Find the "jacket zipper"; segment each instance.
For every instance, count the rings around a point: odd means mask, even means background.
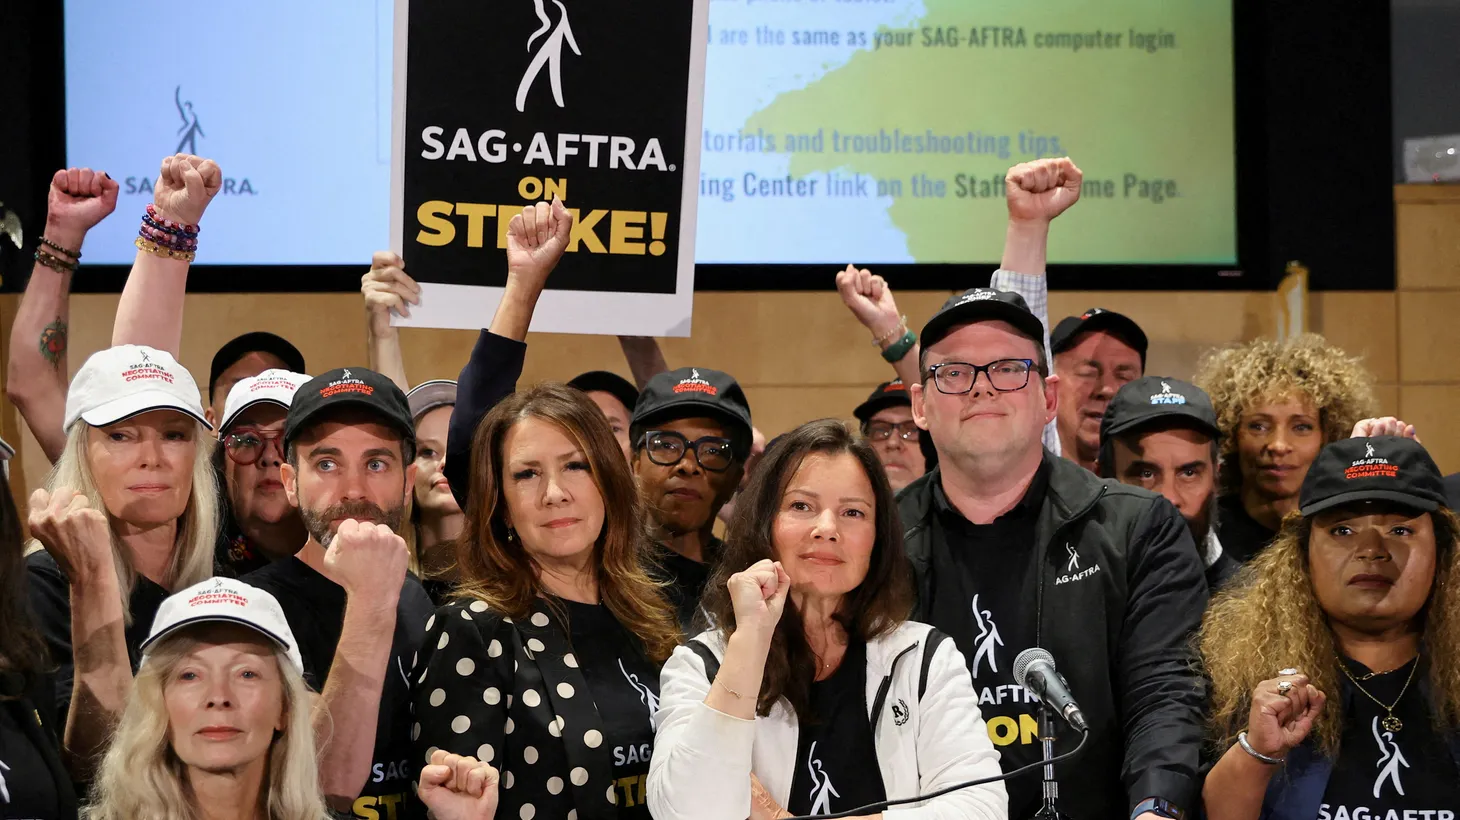
[[[904,656],[917,649],[921,642],[917,642],[907,647],[895,656],[888,673],[882,681],[874,700],[871,726],[874,736],[877,728],[885,701],[897,666]]]

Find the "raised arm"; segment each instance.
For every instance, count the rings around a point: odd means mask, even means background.
[[[198,226],[205,209],[221,188],[221,171],[214,161],[191,155],[178,154],[164,158],[154,191],[153,209],[145,218],[137,241],[138,251],[121,296],[113,329],[112,345],[137,344],[164,350],[180,358],[184,303],[187,275],[197,247]]]
[[[888,359],[887,351],[895,346],[904,351],[890,362],[898,377],[906,386],[920,382],[918,366],[920,346],[915,340],[909,347],[902,340],[909,331],[905,317],[900,313],[889,286],[883,278],[849,264],[846,269],[836,274],[836,285],[843,302],[863,326],[871,332],[875,345],[883,354],[883,359]]]
[[[453,409],[449,425],[446,462],[443,471],[459,505],[465,510],[469,496],[471,439],[479,423],[496,403],[513,392],[521,372],[526,350],[525,339],[535,307],[549,275],[565,251],[574,219],[557,197],[550,206],[540,201],[510,220],[507,237],[508,273],[503,295],[488,331],[483,331],[458,379],[457,402]]]
[[[69,294],[71,281],[87,232],[115,209],[119,186],[106,173],[85,168],[73,168],[57,171],[50,184],[46,221],[35,263],[12,328],[6,393],[27,423],[50,461],[58,460],[66,439],[62,428],[68,381],[67,344],[69,321]]]
[[[656,339],[652,337],[618,336],[620,346],[628,363],[638,389],[642,390],[651,378],[660,373],[667,372],[670,368]]]
[[[371,268],[362,278],[361,290],[365,303],[367,323],[368,358],[370,368],[392,380],[403,392],[409,389],[398,331],[391,323],[390,318],[392,312],[405,317],[410,315],[409,305],[419,303],[420,286],[404,272],[404,261],[398,255],[388,251],[378,251],[373,255]]]

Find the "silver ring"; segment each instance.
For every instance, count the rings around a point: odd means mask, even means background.
[[[1285,668],[1279,671],[1278,674],[1280,676],[1287,676],[1294,675],[1298,674],[1298,669],[1289,667],[1291,668]]]
[[[1284,680],[1286,681],[1280,681],[1277,687],[1277,691],[1280,696],[1287,697],[1293,686],[1293,682]]]

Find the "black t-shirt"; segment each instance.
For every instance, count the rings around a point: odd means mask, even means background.
[[[715,563],[722,551],[723,543],[720,539],[712,537],[704,549],[705,562],[694,561],[681,555],[665,545],[657,545],[655,560],[660,576],[670,583],[664,591],[678,615],[680,626],[688,633],[693,634],[692,625],[699,608],[702,595]]]
[[[410,703],[408,674],[434,608],[419,581],[407,573],[398,604],[392,646],[376,724],[375,744],[370,775],[354,807],[354,816],[362,818],[396,816],[401,810],[424,761],[407,759],[410,742]],[[346,591],[295,556],[274,562],[242,579],[276,596],[299,646],[307,683],[317,692],[323,692],[342,630],[346,601]],[[333,715],[335,721],[353,719],[348,715]]]
[[[37,720],[36,709],[28,708],[29,699],[0,701],[0,818],[7,820],[58,820],[64,816],[76,817],[74,807],[65,812],[60,791],[65,786],[57,783],[55,774],[45,760],[57,754],[53,744],[48,753],[37,744],[55,742]]]
[[[932,543],[933,597],[929,607],[933,626],[952,637],[967,661],[992,742],[999,748],[1003,770],[1007,771],[1043,759],[1037,736],[1038,702],[1013,678],[1012,667],[1017,654],[1034,643],[1036,620],[1037,546],[1034,542],[1038,516],[1048,486],[1051,467],[1047,460],[1041,464],[1023,498],[1012,510],[987,525],[973,525],[949,503],[940,486],[933,486],[934,507],[946,539]],[[1022,777],[1006,782],[1011,818],[1031,815],[1040,805],[1041,789],[1038,777]],[[1074,555],[1070,571],[1079,572]]]
[[[659,669],[644,656],[640,645],[614,617],[606,606],[560,601],[567,611],[572,646],[603,726],[605,746],[612,749],[619,818],[651,819],[646,801],[646,783],[654,737],[652,719],[658,708]]]
[[[215,566],[219,575],[234,578],[241,578],[266,566],[271,562],[257,546],[253,545],[237,526],[231,515],[225,515],[215,545]]]
[[[879,765],[866,699],[866,665],[865,644],[854,641],[848,647],[841,663],[831,676],[812,685],[810,696],[810,715],[800,722],[795,770],[787,810],[798,815],[840,812],[887,799]]]
[[[1360,685],[1384,704],[1395,704],[1393,715],[1403,723],[1399,730],[1390,730],[1382,724],[1388,712],[1345,680],[1346,710],[1340,752],[1325,790],[1319,816],[1325,818],[1443,817],[1438,811],[1460,812],[1460,777],[1445,739],[1435,732],[1429,710],[1419,685],[1426,668],[1413,669],[1418,659],[1394,671],[1365,680],[1360,679],[1371,671],[1356,661],[1346,660],[1350,673],[1360,680]],[[1416,680],[1408,681],[1413,670]]]
[[[55,681],[58,736],[64,736],[63,726],[67,716],[73,688],[74,666],[71,639],[71,615],[68,579],[51,555],[43,550],[28,555],[26,561],[33,621],[45,640],[50,657],[56,665]],[[127,606],[133,622],[125,628],[125,640],[134,673],[141,661],[140,645],[148,635],[157,610],[169,594],[164,588],[148,579],[138,576]]]
[[[1233,494],[1220,497],[1218,503],[1217,532],[1225,555],[1229,555],[1240,564],[1244,564],[1270,543],[1277,533],[1264,526],[1247,513],[1239,495]]]

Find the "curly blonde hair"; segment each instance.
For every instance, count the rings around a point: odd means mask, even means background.
[[[1302,669],[1314,686],[1329,696],[1328,705],[1316,720],[1310,736],[1325,757],[1337,759],[1344,721],[1337,696],[1343,674],[1334,637],[1313,590],[1308,560],[1312,523],[1295,512],[1289,514],[1273,543],[1254,558],[1228,586],[1214,598],[1204,617],[1198,640],[1204,670],[1210,682],[1209,732],[1218,753],[1235,742],[1237,733],[1246,728],[1253,689],[1283,667]],[[1460,569],[1455,554],[1460,521],[1450,510],[1442,509],[1430,514],[1435,528],[1436,564],[1434,583],[1420,617],[1424,619],[1422,639],[1429,666],[1430,703],[1437,730],[1446,731],[1460,724]]]
[[[1263,338],[1235,347],[1210,351],[1203,358],[1194,382],[1209,394],[1215,408],[1221,433],[1222,491],[1227,494],[1240,489],[1241,474],[1234,462],[1238,429],[1243,412],[1262,403],[1289,398],[1308,399],[1318,411],[1324,444],[1347,437],[1358,421],[1376,414],[1377,404],[1373,388],[1374,379],[1360,360],[1329,344],[1321,335],[1308,333],[1286,342]]]

